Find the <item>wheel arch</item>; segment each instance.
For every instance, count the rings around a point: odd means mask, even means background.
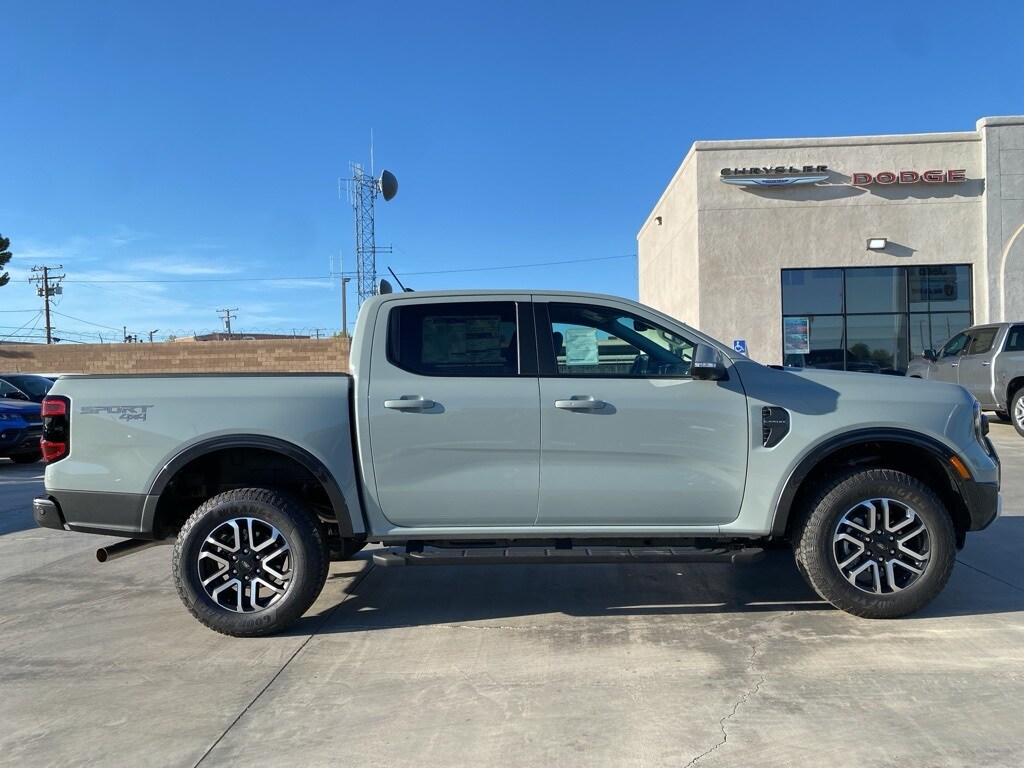
[[[771,535],[782,537],[788,536],[806,498],[829,472],[848,467],[889,468],[905,472],[928,484],[944,503],[952,518],[957,537],[957,546],[961,548],[972,523],[965,499],[965,491],[963,484],[948,462],[949,457],[956,455],[956,451],[935,438],[908,430],[896,428],[875,428],[854,431],[831,437],[811,448],[790,474],[775,506]]]
[[[172,457],[159,471],[150,484],[143,515],[143,528],[158,535],[160,502],[168,488],[181,472],[198,460],[232,449],[251,449],[277,455],[302,467],[321,485],[335,513],[340,535],[344,537],[354,536],[350,510],[340,487],[331,472],[320,459],[308,451],[288,441],[270,436],[254,434],[233,434],[209,438],[189,446]]]

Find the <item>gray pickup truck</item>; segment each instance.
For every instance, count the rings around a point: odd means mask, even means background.
[[[1024,323],[999,323],[973,326],[953,336],[939,351],[925,350],[922,357],[912,360],[905,375],[909,377],[956,383],[968,390],[981,404],[983,409],[995,411],[1000,420],[1011,422],[1019,434],[1024,435]]]
[[[857,616],[892,619],[922,608],[944,587],[968,532],[983,529],[998,515],[1000,466],[977,400],[958,385],[813,369],[797,371],[762,365],[648,307],[615,297],[555,292],[392,293],[367,300],[359,311],[350,375],[62,376],[44,402],[45,494],[33,503],[39,526],[129,538],[97,552],[102,561],[158,542],[173,543],[172,572],[181,599],[197,619],[218,632],[247,637],[282,630],[307,610],[323,587],[330,559],[348,558],[368,543],[381,544],[371,555],[379,566],[559,563],[753,562],[770,546],[792,544],[798,569],[823,599]]]

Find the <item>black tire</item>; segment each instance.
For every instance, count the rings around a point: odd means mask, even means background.
[[[1015,392],[1011,400],[1009,412],[1010,420],[1018,434],[1024,437],[1024,388]]]
[[[287,628],[307,611],[324,587],[328,570],[328,550],[317,521],[304,504],[293,497],[277,490],[253,488],[229,491],[210,498],[193,513],[180,531],[173,552],[172,565],[176,586],[182,601],[195,618],[208,627],[223,634],[239,637],[252,637],[272,634]],[[244,612],[229,609],[212,597],[202,582],[200,553],[208,550],[207,538],[233,520],[242,520],[252,518],[256,528],[266,530],[271,526],[288,546],[287,562],[290,579],[283,588],[285,592],[265,607],[247,606]],[[248,575],[255,578],[252,568],[261,565],[267,567],[269,560],[263,563],[247,563]],[[237,580],[241,588],[242,581],[229,576],[225,573],[224,580]],[[258,549],[253,547],[253,558]]]
[[[8,457],[17,464],[29,464],[37,462],[42,458],[41,452],[34,452],[32,453],[27,453],[15,454]]]
[[[1010,423],[1011,419],[1009,412],[1005,411],[995,411],[994,413],[997,419],[1001,422],[1006,423]]]
[[[798,567],[819,595],[840,610],[865,618],[900,618],[921,609],[937,596],[949,579],[955,560],[955,533],[950,515],[936,494],[918,480],[904,473],[885,469],[871,469],[846,472],[825,482],[812,497],[794,531],[794,549]],[[879,594],[853,585],[841,572],[833,540],[845,515],[863,502],[872,499],[888,499],[913,511],[926,529],[928,556],[920,574],[902,589]],[[859,545],[864,547],[865,556],[876,554],[869,544]]]

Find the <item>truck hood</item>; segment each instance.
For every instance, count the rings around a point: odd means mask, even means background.
[[[972,396],[957,384],[890,375],[820,369],[808,369],[788,368],[784,371],[837,391],[845,398],[877,402],[880,410],[888,410],[887,406],[910,402],[946,403],[950,406],[971,402]]]
[[[41,410],[41,405],[35,402],[12,400],[3,399],[0,403],[0,412],[12,413],[20,415],[27,414],[39,414]]]

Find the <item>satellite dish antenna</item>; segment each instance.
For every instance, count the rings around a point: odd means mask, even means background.
[[[393,293],[393,288],[389,281],[385,279],[381,279],[379,285],[378,291],[378,295],[382,295],[389,294]]]
[[[384,200],[389,201],[394,198],[398,190],[398,181],[395,175],[386,169],[382,171],[377,183],[378,188]]]

